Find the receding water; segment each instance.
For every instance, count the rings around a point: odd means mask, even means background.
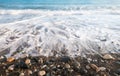
[[[26,53],[26,54],[30,54],[34,56],[38,55],[51,56],[55,54],[56,52],[56,56],[68,55],[69,56],[77,56],[81,55],[97,53],[97,54],[106,53],[120,53],[120,5],[119,7],[120,1],[118,0],[28,0],[0,0],[0,51],[0,55],[13,56],[19,57]]]

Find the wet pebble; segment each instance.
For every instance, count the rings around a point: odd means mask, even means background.
[[[61,63],[62,62],[68,63],[71,59],[67,56],[63,56],[65,57],[61,57],[60,61],[61,59]]]
[[[70,67],[70,66],[67,62],[65,65],[65,68],[69,69]]]
[[[104,67],[99,67],[100,72],[101,71],[105,71],[107,69]]]
[[[26,64],[30,64],[31,62],[31,60],[30,59],[26,59],[25,62]]]
[[[105,59],[113,59],[111,60],[116,59],[114,57],[109,54],[106,54],[102,57]]]
[[[99,70],[98,66],[94,64],[90,64],[91,68],[97,72],[99,71]]]
[[[26,65],[25,62],[21,61],[15,64],[15,68],[26,69],[28,69],[27,63]]]
[[[86,69],[90,69],[91,67],[88,65],[86,65]]]
[[[39,71],[38,74],[40,76],[42,76],[46,74],[47,73],[43,70],[41,71]]]
[[[118,69],[114,72],[119,75],[120,75],[120,69]]]
[[[6,60],[9,62],[11,62],[15,60],[15,58],[11,57]]]
[[[12,71],[13,69],[14,71],[14,65],[12,65],[8,67],[8,70]]]
[[[9,76],[19,76],[21,74],[18,72],[13,72],[8,75]]]
[[[23,73],[21,73],[20,76],[25,76],[25,74]]]

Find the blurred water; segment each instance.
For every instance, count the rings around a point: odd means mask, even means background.
[[[120,7],[119,5],[120,1],[118,0],[65,0],[28,0],[16,0],[0,0],[0,53],[0,57],[1,55],[14,56],[19,57],[26,53],[26,54],[30,54],[34,56],[39,55],[50,56],[54,55],[54,53],[59,56],[65,55],[72,56],[81,56],[87,54],[91,54],[96,53],[94,54],[111,53],[120,53]]]

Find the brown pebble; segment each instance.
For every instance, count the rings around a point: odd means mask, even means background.
[[[9,62],[11,62],[15,60],[15,58],[11,57],[6,60]]]
[[[91,68],[97,72],[99,72],[99,68],[94,64],[90,64]]]
[[[31,62],[31,60],[30,59],[26,59],[25,62],[26,64],[30,64]]]

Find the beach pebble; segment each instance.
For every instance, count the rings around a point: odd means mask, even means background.
[[[119,75],[120,75],[120,69],[118,69],[114,72]]]
[[[27,63],[26,65],[25,62],[21,61],[15,64],[15,68],[24,69],[28,69]]]
[[[65,57],[61,57],[61,62],[65,62],[66,63],[70,61],[71,59],[67,56],[63,56]]]
[[[11,62],[15,60],[15,58],[11,57],[6,60],[9,62]]]
[[[71,66],[67,63],[66,62],[65,66],[68,70],[70,67]]]
[[[18,72],[13,72],[8,75],[9,76],[19,76],[21,74]]]
[[[31,60],[30,59],[26,59],[25,62],[26,64],[30,64],[31,62]]]
[[[90,66],[88,65],[86,65],[86,69],[90,69]]]
[[[79,71],[81,75],[85,75],[87,72],[88,71],[84,68],[80,68]]]
[[[32,74],[32,71],[30,70],[27,71],[29,72],[27,73]]]
[[[41,57],[39,61],[42,65],[43,63],[43,59]]]
[[[107,69],[104,67],[99,67],[100,72],[101,71],[105,71]]]
[[[8,70],[12,71],[13,69],[14,71],[14,65],[12,65],[8,67]]]
[[[25,76],[25,74],[23,73],[21,73],[20,76]]]
[[[90,64],[91,68],[97,72],[99,71],[99,67],[98,66],[94,64]]]
[[[43,70],[41,71],[39,71],[38,74],[40,76],[42,76],[46,74],[47,73]]]
[[[111,54],[107,54],[102,57],[105,59],[116,59],[110,55]]]

